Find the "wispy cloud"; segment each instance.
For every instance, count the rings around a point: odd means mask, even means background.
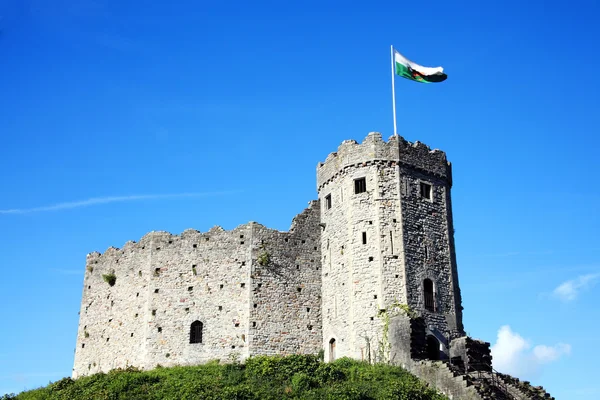
[[[497,258],[514,257],[537,256],[550,255],[554,253],[552,250],[541,250],[539,251],[512,251],[500,253],[478,254],[474,254],[473,257],[478,258]]]
[[[588,289],[597,284],[600,280],[600,273],[581,275],[574,279],[566,281],[562,283],[557,287],[553,290],[553,295],[563,301],[567,302],[575,300],[581,291]]]
[[[50,268],[49,270],[56,273],[64,275],[82,275],[84,271],[83,269],[68,269],[54,268]]]
[[[28,208],[20,208],[0,210],[0,214],[25,214],[41,212],[59,211],[105,204],[136,201],[170,199],[192,197],[203,197],[218,196],[239,193],[239,191],[224,191],[222,192],[185,193],[169,194],[130,195],[128,196],[113,196],[90,198],[85,200],[57,203],[57,204]]]
[[[553,346],[539,345],[532,347],[530,342],[517,333],[512,331],[509,325],[504,325],[498,330],[496,343],[491,348],[493,360],[494,368],[502,372],[507,373],[522,378],[526,378],[534,376],[538,374],[543,366],[571,353],[571,345],[563,343],[559,343]]]

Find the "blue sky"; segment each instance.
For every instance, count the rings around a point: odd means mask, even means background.
[[[600,5],[594,1],[413,2],[369,2],[359,6],[345,2],[162,2],[91,0],[0,0],[0,269],[0,394],[44,385],[71,373],[86,253],[137,240],[152,229],[179,233],[188,227],[204,231],[217,224],[229,229],[252,220],[286,231],[293,217],[316,197],[315,167],[345,139],[362,140],[369,131],[381,131],[386,139],[392,132],[389,45],[393,44],[407,57],[426,66],[442,65],[450,78],[442,84],[427,85],[396,79],[399,135],[446,151],[454,172],[453,200],[459,273],[467,333],[495,344],[495,367],[542,385],[560,400],[600,398],[596,372],[600,351],[593,341],[600,329],[599,184],[600,77],[597,71]]]

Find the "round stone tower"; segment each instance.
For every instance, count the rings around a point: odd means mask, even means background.
[[[326,361],[345,356],[360,359],[372,359],[377,356],[383,337],[383,311],[397,304],[406,304],[425,319],[428,334],[440,341],[443,351],[450,339],[463,335],[461,296],[458,281],[454,245],[450,190],[452,185],[451,168],[444,152],[431,149],[420,142],[410,143],[400,137],[392,137],[385,143],[380,133],[371,132],[360,145],[355,141],[345,141],[317,167],[317,188],[321,206],[322,302],[323,336]]]

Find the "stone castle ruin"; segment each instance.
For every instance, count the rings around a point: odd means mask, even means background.
[[[467,399],[480,399],[495,391],[495,398],[527,398],[525,383],[492,371],[489,344],[465,337],[455,252],[451,200],[452,170],[444,152],[393,135],[386,143],[378,132],[371,132],[362,143],[346,140],[317,167],[317,199],[293,219],[289,232],[280,232],[251,221],[228,232],[217,226],[205,233],[188,229],[178,236],[165,232],[149,232],[138,242],[128,242],[120,249],[112,247],[102,253],[89,253],[87,259],[73,372],[73,378],[130,366],[146,369],[162,366],[197,364],[216,359],[224,361],[242,360],[257,355],[315,354],[323,350],[326,362],[342,357],[371,361],[399,363],[449,395]]]

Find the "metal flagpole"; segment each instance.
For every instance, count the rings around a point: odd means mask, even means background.
[[[391,47],[391,62],[392,84],[392,93],[393,113],[394,135],[394,136],[398,136],[397,131],[396,111],[395,90],[395,75],[394,54],[394,49],[392,44]]]

